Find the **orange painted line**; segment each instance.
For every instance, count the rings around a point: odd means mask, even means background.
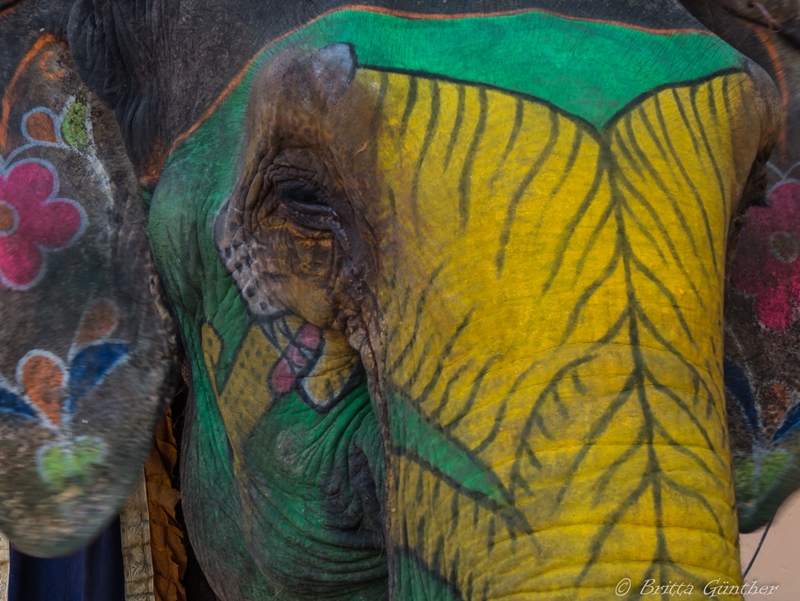
[[[5,152],[6,148],[8,131],[8,123],[11,107],[13,103],[16,99],[14,95],[14,89],[20,76],[26,67],[46,44],[59,41],[57,37],[51,34],[45,34],[37,39],[37,40],[20,62],[9,84],[4,91],[0,107],[0,146]]]
[[[20,5],[21,4],[17,3],[1,11],[0,12],[0,20],[1,20],[7,16],[15,12]]]
[[[211,105],[191,127],[177,137],[170,147],[168,155],[176,149],[207,120],[232,91],[242,80],[256,59],[267,49],[319,20],[338,12],[353,10],[369,12],[413,20],[435,20],[444,21],[474,18],[512,16],[529,13],[541,13],[562,18],[569,20],[614,25],[643,32],[664,35],[671,35],[679,33],[694,33],[706,35],[713,35],[710,31],[690,28],[682,29],[657,29],[635,26],[621,22],[595,19],[587,19],[559,14],[555,12],[542,9],[523,9],[512,11],[485,13],[464,13],[448,15],[429,14],[409,12],[364,5],[346,5],[325,12],[304,24],[285,33],[271,41],[261,48],[246,64]]]
[[[752,24],[749,25],[755,32],[764,46],[772,63],[772,66],[775,71],[777,82],[780,91],[782,110],[782,125],[778,140],[779,151],[785,161],[786,156],[786,129],[788,116],[789,98],[789,89],[787,83],[786,75],[779,56],[769,33],[762,28]]]

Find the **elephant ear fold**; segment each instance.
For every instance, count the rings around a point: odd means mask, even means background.
[[[324,114],[333,108],[352,82],[355,73],[357,58],[352,45],[344,43],[335,43],[309,53],[298,48],[289,48],[275,57],[263,73],[262,80],[255,83],[253,93],[261,95],[262,100],[273,96],[278,89],[284,99],[300,107],[309,114]]]
[[[146,204],[111,110],[83,85],[65,43],[45,33],[27,47],[16,41],[13,22],[0,20],[0,44],[11,58],[8,71],[0,74],[0,91],[6,110],[0,122],[0,530],[17,549],[31,555],[54,556],[70,553],[89,542],[117,513],[141,475],[157,422],[171,396],[177,374],[175,332],[161,292],[146,233]]]
[[[350,44],[342,43],[334,43],[315,52],[310,60],[313,75],[314,89],[318,98],[328,107],[338,101],[353,80],[357,62],[354,50]]]
[[[754,530],[770,520],[784,500],[800,486],[800,369],[800,254],[800,185],[791,177],[775,183],[761,205],[750,206],[734,225],[738,243],[728,268],[725,303],[724,381],[740,529],[745,532]]]

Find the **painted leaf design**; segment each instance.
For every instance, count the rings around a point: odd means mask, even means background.
[[[82,486],[88,485],[91,481],[91,472],[94,466],[101,463],[105,457],[106,451],[105,443],[97,437],[81,436],[72,441],[64,441],[53,443],[41,448],[38,454],[38,460],[40,472],[43,478],[58,489],[62,489],[71,483],[76,483]]]
[[[399,274],[381,307],[388,323],[397,327],[386,348],[390,387],[448,444],[457,446],[508,495],[505,503],[492,505],[445,469],[413,454],[412,419],[393,420],[396,515],[391,531],[413,572],[395,585],[432,576],[468,597],[478,590],[491,597],[519,594],[514,582],[534,582],[540,592],[571,586],[614,588],[620,573],[608,566],[629,561],[641,570],[627,575],[635,582],[651,578],[703,583],[721,574],[735,577],[736,535],[722,396],[722,268],[728,220],[735,182],[734,121],[753,86],[744,74],[729,74],[656,91],[636,101],[601,131],[544,103],[495,90],[403,74],[361,70],[357,76],[363,84],[382,93],[379,159],[391,210],[396,213],[400,240],[409,241],[396,252],[398,264],[416,267],[387,272]],[[514,563],[515,579],[503,579],[475,566],[491,560],[493,567]],[[518,566],[520,545],[532,545],[525,553],[537,559]],[[552,548],[582,549],[576,557],[546,551]],[[513,522],[503,518],[511,508],[525,518]],[[427,499],[451,511],[429,512]],[[488,541],[482,559],[474,541]],[[457,550],[470,544],[469,555]]]
[[[11,413],[28,417],[35,419],[37,418],[36,412],[15,393],[7,389],[0,387],[0,413],[2,412]]]
[[[78,95],[73,101],[66,113],[63,117],[61,125],[61,133],[65,142],[71,146],[81,151],[87,151],[89,147],[88,116],[88,89],[83,87]]]
[[[129,344],[118,342],[106,342],[98,344],[92,344],[79,351],[70,363],[70,377],[69,381],[70,393],[65,405],[65,410],[70,413],[74,408],[74,403],[85,395],[93,388],[100,384],[105,376],[109,372],[128,355]]]

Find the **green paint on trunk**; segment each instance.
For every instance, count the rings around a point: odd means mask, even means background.
[[[439,576],[435,574],[411,552],[400,549],[396,549],[395,555],[397,566],[394,587],[394,596],[398,599],[436,601],[463,601],[464,597]]]
[[[402,455],[436,473],[463,494],[473,498],[481,498],[489,500],[499,507],[507,505],[507,500],[503,493],[503,487],[500,481],[488,467],[479,464],[471,453],[456,441],[446,437],[444,433],[436,429],[401,397],[394,395],[388,405],[390,413],[390,432],[396,454]]]

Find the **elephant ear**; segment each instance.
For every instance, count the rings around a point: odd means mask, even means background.
[[[141,189],[124,151],[113,114],[82,85],[65,44],[46,34],[22,49],[17,36],[5,31],[0,21],[0,41],[6,56],[16,56],[16,67],[0,83],[0,350],[0,529],[20,551],[45,557],[68,553],[89,541],[113,516],[130,493],[150,447],[153,429],[173,386],[175,342],[171,318],[160,303],[160,286],[152,264],[145,227],[146,209]]]
[[[740,529],[745,532],[754,530],[772,518],[783,501],[800,486],[800,316],[797,311],[800,298],[800,185],[790,178],[774,184],[762,206],[752,206],[734,224],[733,236],[738,239],[736,251],[730,260],[725,309],[725,349],[724,366],[728,419],[731,441]]]

